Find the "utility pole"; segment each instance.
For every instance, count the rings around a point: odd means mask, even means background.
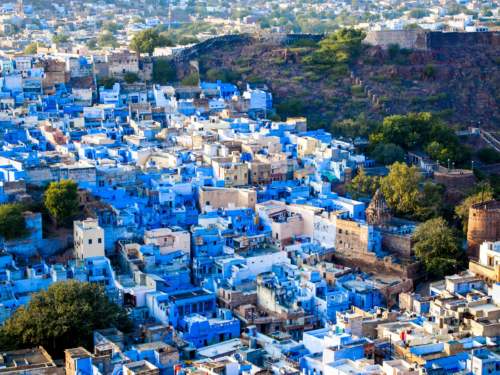
[[[168,0],[168,28],[169,32],[171,30],[172,16],[172,0]]]

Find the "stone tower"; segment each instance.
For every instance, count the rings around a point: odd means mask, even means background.
[[[498,241],[500,238],[500,201],[494,200],[484,202],[475,204],[469,209],[469,212],[467,238],[467,244],[469,255],[477,258],[479,246],[485,241]]]
[[[372,225],[381,226],[385,225],[391,220],[392,216],[390,210],[380,189],[378,189],[374,195],[366,211],[367,223]]]

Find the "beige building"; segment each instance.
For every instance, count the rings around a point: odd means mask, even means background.
[[[284,181],[293,177],[293,173],[296,168],[297,161],[289,158],[287,153],[281,152],[266,155],[260,154],[256,154],[254,160],[262,162],[270,163],[271,167],[271,181]]]
[[[139,59],[138,55],[134,53],[127,50],[111,52],[106,58],[108,66],[109,74],[113,77],[121,77],[128,72],[138,74],[139,72]]]
[[[76,375],[80,373],[77,368],[77,362],[82,359],[92,358],[92,354],[83,347],[76,347],[78,348],[66,349],[65,352],[65,367],[66,375]]]
[[[82,221],[74,221],[74,244],[75,254],[78,259],[83,259],[98,256],[105,256],[104,243],[104,230],[98,225],[98,221],[95,219],[89,218]]]
[[[310,155],[314,154],[315,150],[319,147],[321,143],[319,140],[312,137],[300,137],[298,138],[297,139],[297,154],[299,158],[302,158],[308,155]]]
[[[244,186],[248,185],[248,167],[246,163],[230,161],[227,161],[227,158],[220,158],[223,160],[212,160],[212,165],[215,176],[220,180],[224,180],[225,187],[233,187]]]
[[[235,207],[246,208],[250,208],[255,209],[255,205],[257,200],[257,196],[256,191],[252,189],[234,188],[224,188],[204,187],[200,187],[199,192],[199,205],[202,212],[206,212],[207,210],[214,209]]]
[[[187,231],[177,227],[171,227],[169,228],[161,228],[150,230],[145,232],[144,239],[145,244],[149,244],[158,246],[161,254],[167,254],[179,250],[189,255],[191,243],[190,238],[190,233]]]
[[[271,164],[267,162],[252,161],[248,163],[250,182],[250,184],[255,185],[263,185],[271,183]]]
[[[289,125],[294,125],[296,130],[298,133],[307,131],[307,119],[304,117],[289,117],[291,118],[287,118],[286,123]]]

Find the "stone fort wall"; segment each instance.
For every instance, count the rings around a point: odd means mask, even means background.
[[[500,47],[500,32],[432,32],[421,30],[383,30],[381,31],[369,31],[364,41],[367,44],[384,48],[397,44],[402,48],[418,50],[432,50],[444,48],[459,48],[462,46],[482,45],[496,47]]]

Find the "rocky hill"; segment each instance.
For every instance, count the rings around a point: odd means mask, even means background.
[[[393,44],[382,46],[365,45],[361,53],[345,72],[321,74],[310,70],[303,60],[317,48],[312,40],[294,40],[274,38],[234,37],[207,45],[186,55],[184,59],[196,60],[199,64],[187,64],[181,59],[177,62],[180,77],[189,73],[185,66],[199,66],[202,79],[222,75],[240,83],[261,81],[266,83],[273,92],[278,112],[281,116],[305,114],[314,125],[326,126],[343,119],[354,119],[363,114],[372,119],[379,119],[388,114],[398,114],[413,111],[429,111],[441,114],[451,122],[464,126],[481,124],[497,131],[500,123],[500,72],[500,48],[498,34],[493,38],[486,38],[487,42],[478,37],[457,38],[456,33],[428,39],[428,48],[409,49]]]

